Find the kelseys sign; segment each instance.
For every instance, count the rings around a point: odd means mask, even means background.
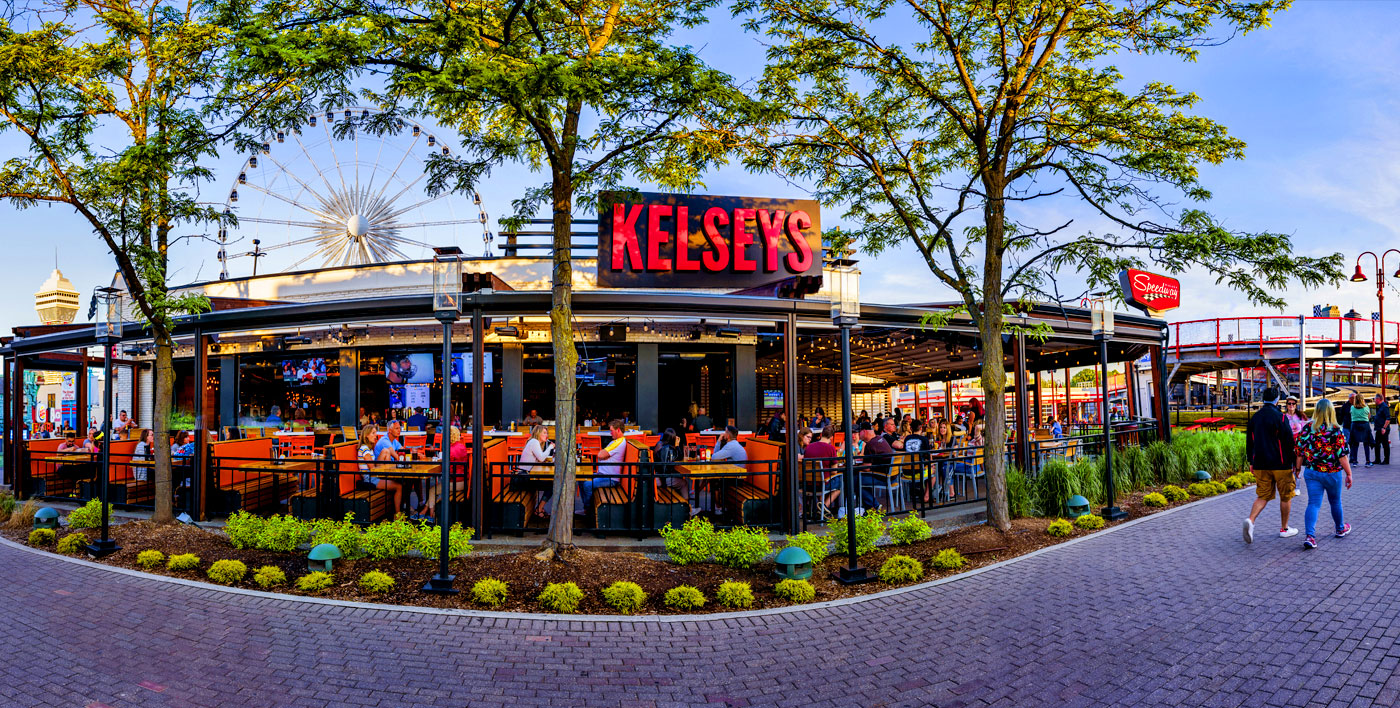
[[[598,285],[602,287],[635,288],[751,288],[798,275],[820,275],[822,264],[819,205],[815,201],[745,197],[647,193],[602,192],[599,197]]]
[[[1143,311],[1151,316],[1158,316],[1165,312],[1179,307],[1181,295],[1180,284],[1177,279],[1166,276],[1133,269],[1127,269],[1119,273],[1120,286],[1126,303]]]

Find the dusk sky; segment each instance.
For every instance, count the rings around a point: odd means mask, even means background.
[[[1158,79],[1203,96],[1198,111],[1220,122],[1248,144],[1246,160],[1204,169],[1204,183],[1216,196],[1206,207],[1232,228],[1291,233],[1298,253],[1344,253],[1349,271],[1357,253],[1394,246],[1400,217],[1400,82],[1400,38],[1392,31],[1400,17],[1400,3],[1327,1],[1303,2],[1274,20],[1273,27],[1203,52],[1197,64],[1131,56],[1117,61],[1132,84]],[[7,258],[0,294],[13,305],[0,313],[0,331],[36,321],[32,297],[56,261],[80,292],[84,305],[93,287],[110,279],[114,265],[97,237],[64,205],[19,211],[1,204]],[[861,258],[863,299],[873,302],[923,302],[952,299],[910,249]],[[692,40],[711,64],[740,78],[751,77],[762,63],[762,49],[755,37],[738,33],[735,21],[725,20]],[[1184,276],[1183,306],[1170,319],[1271,314],[1216,286],[1208,272]],[[711,174],[703,191],[708,193],[803,197],[802,187],[768,175],[752,175],[736,165]],[[1319,292],[1288,291],[1288,314],[1310,313],[1312,304],[1328,303],[1369,313],[1375,306],[1374,285],[1345,283]],[[492,218],[508,213],[510,200],[539,179],[518,166],[498,170],[480,189]],[[216,246],[201,242],[179,245],[172,282],[217,278]],[[228,153],[213,165],[220,176],[207,193],[221,198],[243,160]],[[468,255],[481,253],[479,231],[468,229],[457,239]],[[0,154],[10,156],[23,149],[12,133],[0,134]],[[828,227],[839,223],[840,205],[824,205],[823,222]],[[267,258],[258,267],[263,272],[288,266],[292,260]],[[1043,206],[1046,221],[1061,215],[1053,209],[1075,209],[1063,202]],[[475,209],[467,199],[453,208],[474,219]],[[246,261],[232,270],[239,276],[249,267]],[[1087,220],[1078,228],[1094,228]]]

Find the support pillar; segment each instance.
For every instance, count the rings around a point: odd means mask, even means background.
[[[661,428],[659,417],[659,345],[654,342],[637,342],[636,347],[636,367],[634,407],[635,419],[641,428],[659,435]]]
[[[210,473],[209,438],[208,433],[209,425],[216,423],[215,392],[209,390],[210,358],[208,352],[213,339],[196,329],[194,340],[195,383],[198,389],[195,404],[194,457],[191,484],[192,506],[196,512],[192,515],[198,520],[208,519],[208,494]],[[172,478],[172,489],[178,489],[178,482]]]
[[[1033,396],[1034,422],[1034,426],[1037,428],[1041,427],[1043,420],[1043,414],[1041,384],[1041,371],[1036,371],[1033,375],[1033,388],[1032,392]]]
[[[758,416],[756,357],[755,345],[736,345],[734,353],[734,415],[737,427],[741,430],[756,431],[760,422]],[[716,428],[722,428],[722,421],[716,420]]]
[[[218,397],[219,420],[224,427],[236,427],[238,423],[238,359],[236,355],[220,356],[218,374],[219,380]]]
[[[1165,374],[1165,346],[1154,345],[1150,348],[1151,366],[1151,374],[1154,386],[1153,407],[1153,415],[1156,420],[1159,439],[1170,440],[1170,427],[1167,394],[1169,383]]]
[[[509,423],[518,423],[524,419],[523,355],[524,345],[517,343],[504,343],[502,347],[502,419]]]
[[[339,391],[339,400],[340,410],[339,421],[341,426],[347,426],[355,430],[359,430],[359,380],[359,353],[357,349],[343,348],[338,351]]]
[[[89,403],[88,376],[89,359],[85,349],[79,365],[79,371],[75,376],[76,416],[75,427],[80,438],[86,434],[88,427],[87,412]],[[58,417],[62,420],[62,400],[60,397],[58,409]],[[55,424],[55,435],[58,435],[58,431],[61,426],[59,422],[50,420]]]
[[[784,411],[787,423],[786,443],[783,448],[785,476],[782,486],[783,512],[783,523],[789,534],[801,532],[801,471],[799,466],[797,445],[798,433],[797,425],[798,409],[797,395],[798,391],[797,350],[797,325],[795,313],[789,313],[785,322],[781,323],[783,347],[784,377]]]
[[[1017,467],[1023,471],[1027,470],[1030,459],[1030,431],[1026,389],[1027,376],[1025,350],[1025,334],[1018,332],[1013,340],[1015,353],[1015,385],[1016,447],[1015,452]]]
[[[483,312],[479,305],[474,303],[471,322],[472,378],[472,471],[471,479],[472,491],[472,517],[469,522],[475,529],[485,529],[484,501],[485,478],[489,471],[484,469],[484,366],[484,331]],[[451,411],[445,411],[444,415],[450,427]],[[449,432],[449,428],[444,428],[444,435]]]

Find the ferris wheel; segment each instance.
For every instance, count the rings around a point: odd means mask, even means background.
[[[421,124],[398,118],[398,131],[378,135],[354,129],[338,138],[335,122],[369,119],[376,109],[355,107],[306,116],[306,123],[270,134],[259,150],[246,157],[224,203],[225,213],[235,215],[239,225],[218,230],[220,279],[229,278],[229,262],[250,258],[255,276],[260,258],[276,254],[289,272],[313,263],[317,267],[353,266],[414,259],[436,246],[455,245],[468,229],[479,225],[485,256],[490,257],[493,237],[479,191],[471,194],[476,214],[469,217],[461,195],[447,192],[427,196],[424,187],[426,159],[435,154],[449,155],[451,149]]]

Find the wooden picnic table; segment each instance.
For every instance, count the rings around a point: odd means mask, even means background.
[[[748,474],[747,468],[739,465],[724,463],[702,463],[691,462],[674,464],[674,469],[682,474],[693,475],[731,475]]]

